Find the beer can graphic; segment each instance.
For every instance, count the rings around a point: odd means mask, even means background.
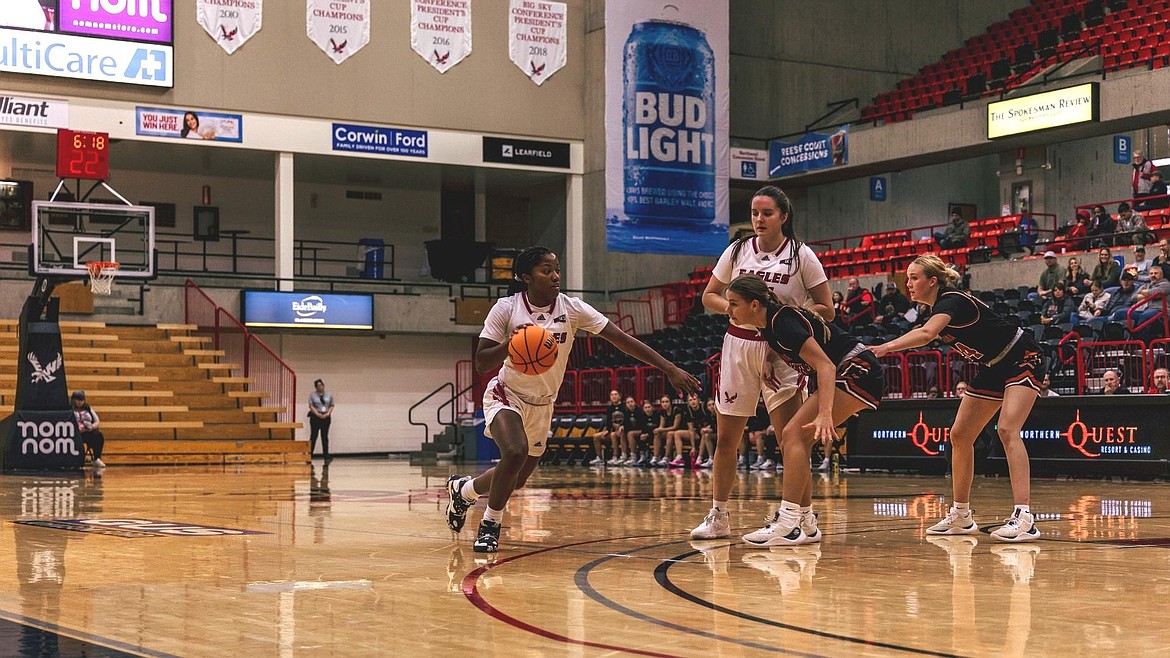
[[[623,82],[624,210],[627,217],[636,223],[682,226],[707,226],[716,219],[715,106],[715,62],[712,49],[702,31],[684,23],[662,20],[651,20],[634,25],[623,49]]]

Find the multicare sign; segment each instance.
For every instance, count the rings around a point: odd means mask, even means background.
[[[373,296],[368,294],[342,294],[251,291],[245,290],[241,298],[241,312],[244,325],[251,327],[269,327],[307,329],[345,329],[368,330],[373,329]]]

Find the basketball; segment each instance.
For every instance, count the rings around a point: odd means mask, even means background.
[[[515,369],[525,375],[541,375],[550,369],[557,359],[558,349],[553,335],[544,329],[530,324],[511,336],[508,349],[512,364]]]

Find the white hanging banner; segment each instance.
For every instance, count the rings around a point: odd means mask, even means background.
[[[560,2],[547,2],[536,0],[510,0],[509,15],[509,41],[510,59],[518,67],[538,86],[564,66],[566,61],[566,34],[567,4]]]
[[[467,57],[472,52],[471,0],[411,0],[411,48],[440,72],[444,73]]]
[[[307,36],[332,59],[336,64],[340,64],[367,44],[370,38],[370,0],[307,0]]]
[[[197,0],[197,21],[212,38],[230,55],[238,49],[262,27],[262,12],[263,0]]]

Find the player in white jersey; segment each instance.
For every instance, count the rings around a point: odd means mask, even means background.
[[[749,418],[754,416],[761,393],[774,427],[781,428],[797,413],[803,400],[801,376],[777,358],[756,329],[729,324],[722,348],[719,384],[716,388],[717,434],[713,473],[713,507],[701,524],[691,531],[692,539],[716,539],[730,537],[730,517],[727,509],[737,464],[736,452]],[[783,304],[808,307],[829,322],[834,316],[831,294],[823,267],[812,250],[794,237],[792,204],[784,192],[773,186],[765,186],[756,192],[751,202],[751,213],[754,235],[732,243],[721,256],[703,295],[703,305],[714,313],[728,313],[728,302],[724,295],[731,281],[742,275],[752,274],[760,277]],[[811,509],[801,517],[807,535],[819,537]]]
[[[556,255],[544,247],[529,247],[514,259],[513,274],[527,289],[497,301],[489,313],[478,342],[474,362],[479,373],[500,372],[488,383],[484,398],[486,434],[496,442],[502,454],[499,463],[476,478],[453,475],[448,481],[447,523],[457,533],[464,525],[466,513],[485,492],[490,497],[473,546],[475,552],[497,552],[504,507],[513,491],[523,485],[536,466],[545,449],[554,403],[562,382],[577,328],[600,336],[624,352],[663,371],[677,391],[693,392],[699,390],[699,380],[668,361],[647,345],[622,331],[586,302],[560,293],[560,267]],[[524,375],[514,368],[508,355],[508,343],[513,334],[526,325],[538,325],[553,334],[559,347],[555,364],[542,375]]]

